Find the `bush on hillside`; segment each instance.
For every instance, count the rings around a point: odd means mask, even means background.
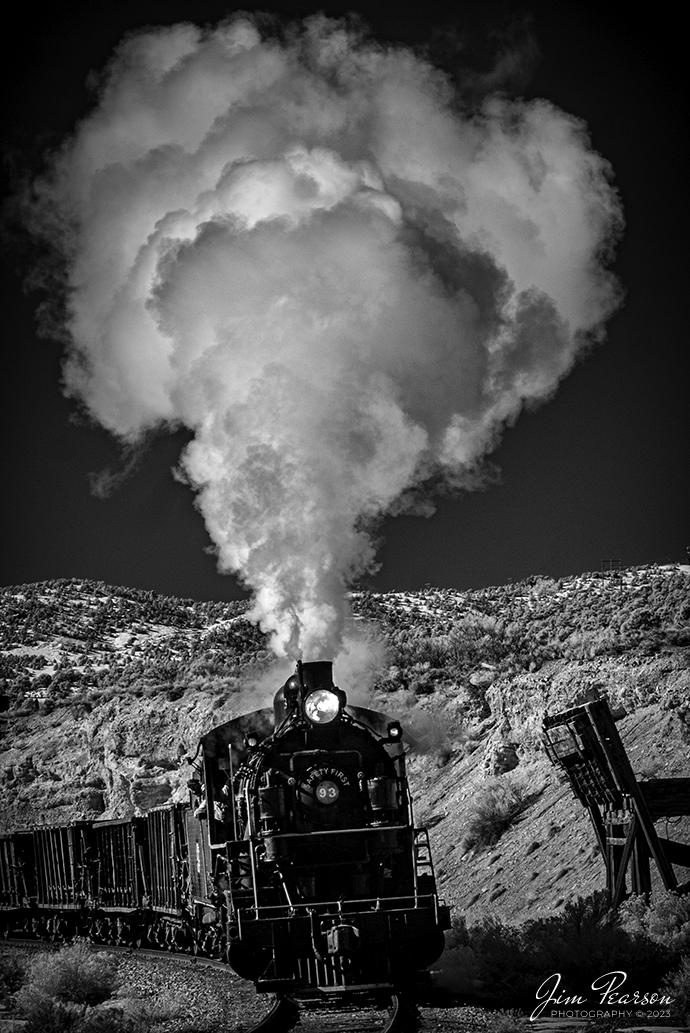
[[[461,593],[424,591],[399,597],[362,594],[354,599],[354,611],[375,620],[388,646],[389,672],[377,685],[382,691],[399,691],[424,670],[434,686],[471,686],[470,680],[482,668],[490,668],[495,677],[518,675],[539,670],[548,662],[562,660],[585,660],[613,658],[631,650],[647,656],[665,647],[690,644],[687,594],[688,578],[684,573],[651,568],[627,573],[625,579],[597,573],[554,581],[534,577],[518,584]],[[478,688],[476,704],[480,712],[485,690]]]
[[[558,581],[536,576],[519,583],[462,593],[429,588],[417,593],[352,593],[353,612],[374,622],[387,647],[390,670],[398,669],[395,677],[382,671],[376,687],[382,691],[398,691],[418,682],[424,692],[443,686],[471,691],[471,678],[483,667],[490,667],[497,678],[537,671],[550,661],[605,659],[631,650],[647,656],[664,648],[690,644],[690,605],[687,600],[688,575],[680,571],[649,567],[613,575],[596,572]],[[63,580],[0,589],[0,673],[6,695],[39,690],[47,661],[35,647],[59,637],[65,666],[56,670],[47,692],[53,703],[71,699],[73,690],[139,693],[143,690],[239,676],[247,666],[266,661],[266,636],[245,618],[247,603],[204,603],[168,598],[133,589],[109,587],[92,581]],[[478,687],[469,709],[483,714],[485,690]],[[113,640],[124,632],[128,634],[125,646],[117,649]]]
[[[518,783],[496,779],[478,794],[473,806],[462,841],[463,851],[485,849],[495,844],[503,834],[526,809],[529,805],[530,797],[526,789]]]
[[[468,928],[462,919],[455,921],[448,939],[447,949],[439,963],[441,986],[454,994],[492,1006],[521,1007],[531,1012],[537,1004],[537,992],[547,978],[556,973],[560,974],[558,993],[587,995],[587,990],[595,978],[615,969],[627,972],[629,986],[648,987],[654,982],[659,985],[674,963],[667,951],[643,932],[626,929],[620,916],[609,909],[605,892],[570,902],[557,914],[515,927],[488,916]],[[688,976],[684,969],[673,975],[682,991]]]

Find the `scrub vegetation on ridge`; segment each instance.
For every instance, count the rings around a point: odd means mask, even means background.
[[[482,713],[486,688],[498,676],[515,677],[540,672],[549,677],[554,663],[654,655],[666,649],[690,646],[690,597],[687,574],[679,567],[641,567],[614,574],[594,573],[557,580],[538,576],[510,585],[465,592],[430,588],[416,593],[352,593],[354,618],[373,623],[386,645],[386,659],[374,684],[382,694],[409,690],[419,697],[454,687],[466,696],[467,711]],[[112,692],[140,694],[228,688],[250,666],[270,666],[271,658],[264,635],[246,617],[247,603],[194,602],[85,580],[68,579],[11,587],[0,591],[0,685],[16,707],[46,704],[93,705]]]
[[[516,584],[465,592],[429,588],[415,593],[352,592],[353,634],[375,658],[365,702],[402,719],[417,742],[408,759],[418,823],[429,828],[441,893],[454,909],[455,927],[437,979],[449,992],[496,1007],[524,1007],[557,960],[576,982],[589,977],[593,945],[624,966],[642,965],[673,989],[679,1017],[688,1009],[687,963],[689,918],[685,900],[658,892],[651,908],[633,900],[614,922],[601,903],[605,872],[586,814],[542,753],[540,734],[543,716],[603,694],[619,716],[619,728],[637,778],[690,776],[690,567],[669,564],[552,580],[538,576]],[[7,708],[0,716],[0,829],[39,822],[58,824],[78,818],[127,816],[184,796],[189,769],[185,759],[207,728],[269,701],[281,669],[242,603],[202,603],[72,578],[0,590],[0,689]],[[690,828],[675,824],[670,838],[690,842]],[[358,686],[344,684],[352,698]]]

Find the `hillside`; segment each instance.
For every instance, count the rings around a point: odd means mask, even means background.
[[[585,814],[542,753],[539,733],[543,715],[603,694],[623,712],[619,727],[639,777],[690,775],[690,567],[644,567],[554,580],[537,577],[512,585],[465,593],[430,589],[417,593],[353,593],[353,635],[359,644],[336,677],[354,702],[365,702],[402,719],[418,742],[409,759],[419,823],[429,824],[442,892],[460,913],[517,919],[560,906],[566,898],[603,886],[604,871]],[[0,829],[86,817],[129,815],[183,796],[190,756],[200,735],[213,725],[268,703],[292,666],[274,661],[260,632],[246,618],[246,604],[201,603],[71,579],[0,590],[0,689],[8,708],[1,714]],[[523,810],[493,847],[473,847],[467,835],[478,803],[488,792],[520,797]],[[690,840],[688,829],[678,827],[672,838]]]

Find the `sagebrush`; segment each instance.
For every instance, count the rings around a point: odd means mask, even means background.
[[[530,798],[526,788],[519,784],[496,779],[478,794],[466,826],[462,842],[462,846],[465,851],[472,849],[479,850],[493,846],[501,836],[525,810],[529,804]]]
[[[5,1007],[11,1007],[13,995],[17,993],[21,986],[25,976],[25,967],[22,961],[17,957],[13,955],[2,955],[0,958],[0,1002]]]
[[[94,951],[87,943],[76,943],[57,952],[42,955],[31,963],[24,982],[17,996],[17,1004],[26,1021],[26,1033],[119,1033],[129,1027],[122,1014],[114,1009],[97,1010],[98,1006],[111,1000],[119,987],[116,962],[113,957]]]
[[[671,1006],[671,1020],[679,1024],[690,1026],[690,955],[683,958],[678,967],[668,975],[662,987],[663,991],[673,998],[673,1002]]]

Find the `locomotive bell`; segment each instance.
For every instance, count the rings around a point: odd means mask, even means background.
[[[294,713],[299,704],[301,685],[299,677],[295,674],[288,678],[282,687],[279,689],[274,698],[274,725],[276,729],[282,724],[287,715]]]

